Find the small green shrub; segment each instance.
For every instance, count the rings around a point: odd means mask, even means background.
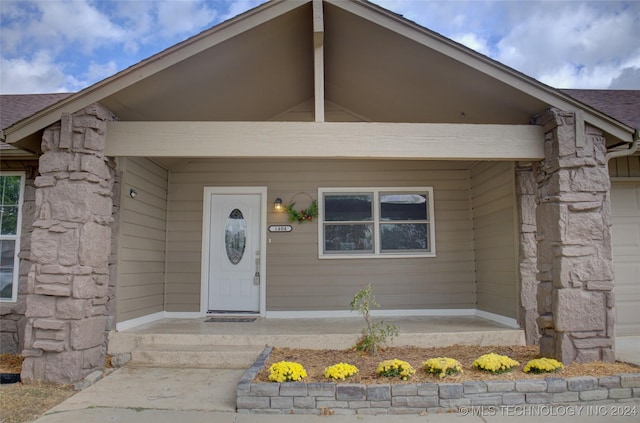
[[[356,344],[355,349],[376,355],[378,346],[383,345],[398,335],[398,328],[394,325],[384,324],[383,320],[373,324],[370,312],[372,307],[381,307],[376,301],[375,296],[372,291],[370,283],[367,287],[358,291],[351,302],[351,310],[360,312],[365,320],[366,326],[362,331],[362,336]]]

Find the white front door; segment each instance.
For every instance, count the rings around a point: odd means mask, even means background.
[[[208,267],[208,311],[243,312],[260,312],[261,270],[261,194],[213,194],[208,195],[210,220],[209,224]]]

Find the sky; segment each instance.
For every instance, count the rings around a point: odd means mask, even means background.
[[[22,0],[16,1],[0,0],[0,94],[19,94],[75,92],[93,84],[198,33],[260,4],[263,0]],[[612,89],[640,89],[640,1],[534,0],[371,0],[377,4],[496,60],[544,83],[557,88]]]

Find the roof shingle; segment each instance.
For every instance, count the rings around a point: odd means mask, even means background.
[[[562,91],[574,98],[635,129],[640,129],[640,90],[598,90],[576,89],[563,89]]]
[[[22,120],[71,95],[71,93],[57,93],[55,94],[36,94],[14,95],[0,95],[0,129],[5,129]]]

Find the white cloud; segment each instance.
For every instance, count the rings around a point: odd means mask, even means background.
[[[157,20],[158,25],[156,35],[162,35],[168,38],[179,35],[192,34],[209,25],[214,21],[217,16],[217,11],[208,7],[204,2],[180,1],[166,1],[158,3]]]
[[[489,44],[487,40],[482,38],[475,34],[469,33],[463,34],[457,34],[450,37],[455,41],[468,47],[482,54],[489,56],[491,52]]]
[[[640,67],[630,67],[622,69],[619,75],[612,80],[609,88],[614,89],[639,89],[640,85]]]
[[[85,78],[88,83],[92,83],[97,82],[110,76],[117,72],[117,64],[113,60],[106,63],[99,63],[91,62],[85,75]]]
[[[229,5],[226,12],[221,16],[221,20],[224,21],[232,18],[236,16],[265,2],[267,0],[232,0]]]
[[[637,79],[630,77],[640,66],[636,59],[640,54],[637,30],[640,25],[640,2],[601,1],[454,1],[372,0],[383,7],[391,9],[409,19],[491,57],[530,76],[555,87],[604,88],[624,82],[626,88],[640,89]]]
[[[89,0],[69,0],[9,1],[2,0],[0,11],[0,25],[2,72],[0,92],[55,92],[81,89],[190,36],[214,24],[218,13],[214,7],[225,6],[218,2],[169,0],[165,1],[119,1],[101,2]],[[110,59],[106,64],[102,58]]]
[[[69,92],[77,90],[82,83],[73,77],[66,74],[60,66],[53,61],[50,55],[46,52],[40,51],[30,60],[21,58],[15,59],[0,59],[0,66],[2,70],[0,74],[0,92],[4,94]]]
[[[64,49],[73,49],[80,50],[86,54],[107,43],[119,43],[125,38],[126,32],[86,0],[78,1],[52,1],[25,2],[21,8],[12,8],[13,12],[12,19],[8,19],[3,26],[2,34],[5,53],[14,54],[27,49],[44,48],[56,54]]]
[[[620,13],[620,9],[598,7],[601,4],[588,2],[580,4],[558,3],[552,8],[539,8],[497,43],[495,57],[499,61],[533,76],[550,85],[561,88],[579,87],[583,88],[606,87],[620,72],[620,64],[629,56],[640,51],[635,28],[638,15],[628,12]]]

